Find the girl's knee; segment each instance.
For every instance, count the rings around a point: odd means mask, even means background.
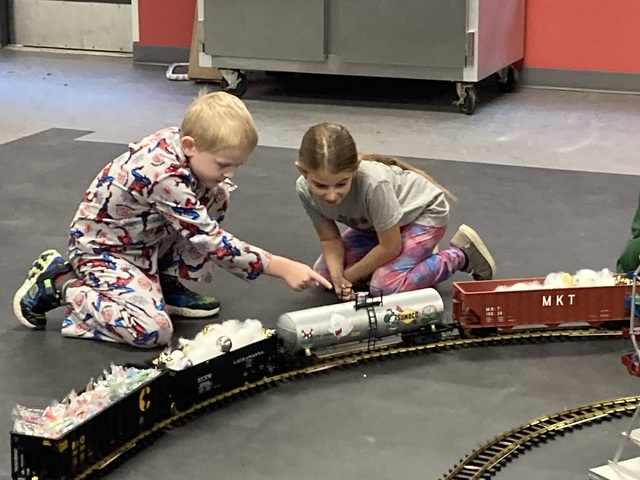
[[[421,288],[427,288],[414,284],[411,280],[408,275],[395,275],[391,276],[387,275],[376,275],[374,272],[370,285],[372,292],[379,292],[384,296],[408,291],[412,291]]]
[[[377,295],[381,294],[385,296],[389,295],[403,291],[400,282],[383,282],[377,281],[373,277],[370,284],[370,290],[373,295]]]

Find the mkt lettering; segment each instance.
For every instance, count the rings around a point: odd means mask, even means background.
[[[560,294],[556,295],[542,295],[542,307],[555,306],[569,306],[574,305],[574,301],[576,294]]]

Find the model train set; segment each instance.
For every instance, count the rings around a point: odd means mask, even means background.
[[[383,345],[396,344],[407,347],[438,342],[445,338],[483,337],[499,332],[513,334],[518,331],[575,329],[581,327],[622,330],[629,325],[629,318],[640,317],[640,306],[635,295],[636,277],[609,273],[605,285],[576,282],[572,276],[561,285],[545,286],[545,278],[454,282],[450,319],[445,318],[447,309],[438,291],[432,288],[383,296],[372,292],[357,292],[353,301],[285,313],[278,318],[275,329],[263,328],[258,320],[232,321],[207,326],[192,340],[180,339],[179,345],[164,352],[145,365],[114,366],[97,381],[89,384],[86,390],[61,402],[58,415],[50,409],[39,411],[21,408],[14,412],[15,427],[11,434],[12,478],[16,480],[85,478],[95,465],[117,456],[142,437],[165,428],[170,420],[233,390],[305,367],[321,364],[322,359],[336,356],[337,352],[374,351]],[[72,421],[67,416],[71,404],[78,420]]]

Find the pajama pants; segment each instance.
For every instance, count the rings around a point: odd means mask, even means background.
[[[458,248],[452,246],[433,255],[434,249],[443,237],[447,226],[433,227],[417,224],[410,224],[401,228],[401,235],[403,247],[400,255],[374,272],[370,282],[370,287],[380,291],[385,295],[431,287],[449,278],[454,272],[463,268],[466,260],[463,252]],[[349,227],[342,235],[342,239],[345,253],[345,269],[359,261],[379,243],[376,232],[359,231]],[[314,269],[324,277],[330,280],[330,275],[322,255],[314,265]]]
[[[90,254],[74,249],[70,249],[70,261],[77,278],[68,283],[64,293],[67,304],[66,317],[62,325],[63,336],[124,343],[142,348],[149,348],[166,345],[171,338],[173,331],[171,319],[164,309],[164,301],[157,271],[189,280],[210,282],[212,262],[184,238],[177,236],[170,239],[168,248],[148,247],[133,254],[124,255],[112,253]]]

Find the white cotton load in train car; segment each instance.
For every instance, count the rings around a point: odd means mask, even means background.
[[[544,282],[535,281],[527,282],[520,282],[513,285],[495,287],[495,291],[508,291],[523,290],[546,289],[568,288],[598,286],[615,286],[615,279],[613,273],[606,268],[599,271],[588,269],[583,269],[579,270],[573,275],[566,272],[556,272],[548,274],[545,278]]]
[[[595,271],[587,269],[583,269],[576,272],[574,276],[574,286],[615,286],[616,284],[613,273],[608,269],[604,269],[600,271]]]
[[[219,324],[212,324],[207,326],[192,339],[179,338],[179,348],[167,353],[166,366],[173,370],[182,370],[191,366],[201,363],[233,350],[237,350],[250,344],[264,339],[264,330],[260,321],[253,319],[247,319],[246,321],[234,320],[229,320]]]

